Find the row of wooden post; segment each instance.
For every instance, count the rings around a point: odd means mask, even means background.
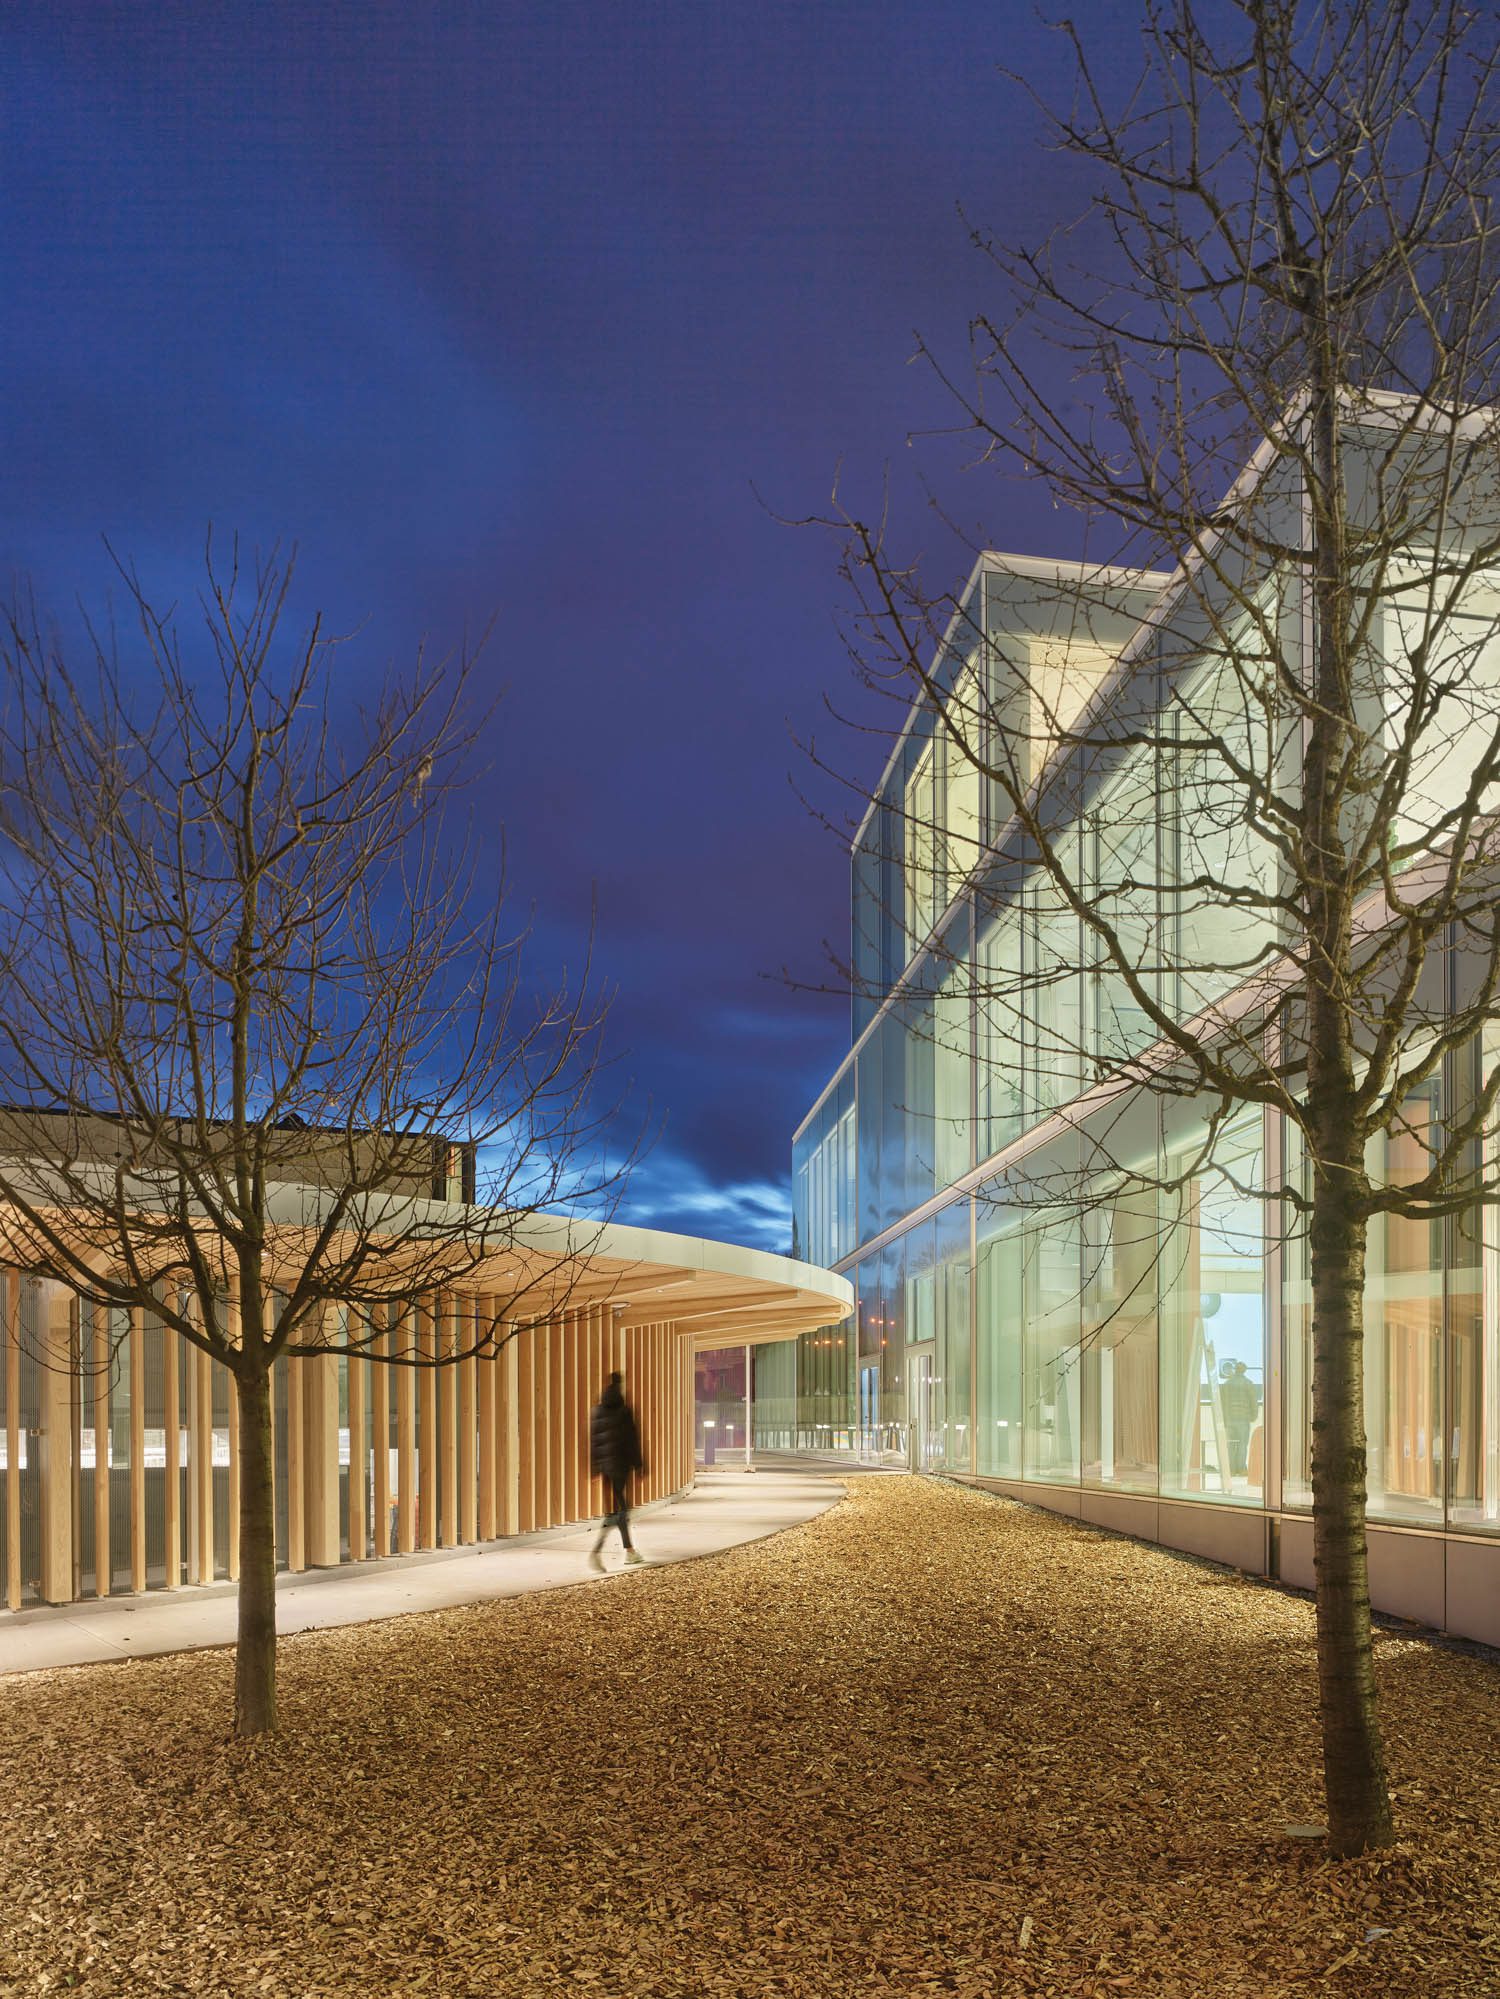
[[[641,1428],[647,1471],[634,1486],[634,1503],[650,1503],[690,1484],[693,1470],[693,1363],[691,1345],[668,1322],[629,1326],[606,1304],[513,1331],[495,1350],[458,1358],[492,1317],[496,1301],[442,1293],[406,1319],[378,1330],[369,1349],[285,1361],[275,1372],[272,1396],[285,1399],[286,1531],[278,1557],[292,1571],[340,1564],[339,1364],[347,1365],[348,1561],[484,1542],[595,1518],[607,1502],[589,1467],[589,1415],[610,1370],[621,1369]],[[108,1470],[112,1382],[123,1369],[129,1380],[130,1588],[147,1588],[145,1338],[139,1314],[133,1314],[122,1353],[113,1353],[105,1315],[52,1291],[46,1336],[53,1360],[39,1371],[40,1595],[48,1602],[68,1602],[76,1593],[80,1546],[73,1503],[80,1384],[87,1377],[94,1418],[93,1536],[97,1595],[111,1591],[111,1497]],[[167,1413],[163,1521],[166,1587],[215,1580],[214,1361],[169,1329],[163,1333],[163,1406]],[[22,1601],[19,1320],[16,1273],[0,1274],[5,1335],[7,1603],[17,1609]],[[228,1411],[227,1564],[216,1572],[234,1578],[240,1566],[236,1383],[228,1376]],[[186,1462],[188,1517],[184,1523],[178,1471]],[[387,1416],[385,1448],[378,1435],[380,1410]],[[178,1421],[185,1381],[186,1422]]]

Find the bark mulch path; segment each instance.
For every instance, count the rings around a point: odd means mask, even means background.
[[[1500,1668],[1400,1632],[1377,1647],[1402,1844],[1383,1858],[1334,1864],[1280,1836],[1286,1822],[1318,1818],[1310,1607],[1257,1585],[953,1486],[870,1477],[832,1512],[768,1541],[694,1564],[614,1576],[594,1586],[289,1639],[282,1648],[283,1734],[247,1747],[229,1739],[230,1660],[215,1653],[24,1676],[0,1685],[0,1754],[5,1772],[0,1993],[326,1995],[745,1995],[914,1999],[918,1994],[1218,1996],[1500,1994]]]

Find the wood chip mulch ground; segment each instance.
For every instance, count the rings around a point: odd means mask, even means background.
[[[1198,1999],[1198,1995],[1500,1995],[1500,1667],[1406,1633],[1382,1632],[1377,1651],[1402,1843],[1380,1858],[1335,1864],[1283,1837],[1285,1824],[1319,1817],[1310,1607],[1265,1587],[953,1486],[871,1476],[831,1513],[771,1540],[698,1563],[613,1576],[587,1587],[284,1641],[281,1736],[245,1747],[229,1739],[230,1659],[219,1653],[30,1675],[0,1683],[0,1748],[5,1776],[0,1994],[551,1995],[909,1999],[928,1994]]]

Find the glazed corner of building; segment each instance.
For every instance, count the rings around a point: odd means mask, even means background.
[[[1249,1436],[1231,1436],[1216,1379],[1195,1390],[1190,1376],[1171,1385],[1198,1430],[1193,1463],[1167,1437],[1182,1413],[1168,1408],[1172,1367],[1165,1325],[1158,1325],[1149,1391],[1152,1464],[1123,1465],[1084,1426],[1101,1425],[1100,1396],[1135,1391],[1079,1340],[1072,1439],[1066,1468],[1031,1463],[1019,1435],[1038,1407],[1055,1426],[1058,1402],[1035,1368],[1008,1416],[985,1384],[989,1352],[1000,1340],[982,1270],[982,1185],[997,1163],[978,1141],[956,1170],[938,1171],[928,1197],[872,1216],[860,1177],[882,1144],[861,1127],[861,1092],[881,1067],[876,1038],[889,1027],[904,981],[965,898],[974,870],[942,909],[913,913],[901,877],[902,853],[880,852],[882,802],[896,821],[905,785],[924,780],[920,702],[913,706],[853,844],[853,966],[858,987],[851,1049],[793,1136],[795,1250],[854,1279],[857,1309],[843,1340],[799,1340],[794,1383],[784,1361],[788,1441],[941,1473],[1098,1526],[1308,1589],[1314,1584],[1307,1481],[1289,1475],[1289,1442],[1308,1383],[1293,1354],[1286,1274],[1263,1229],[1257,1269],[1229,1274],[1246,1287],[1226,1302],[1259,1301],[1259,1410]],[[1462,1297],[1446,1239],[1441,1261],[1425,1271],[1418,1352],[1406,1353],[1396,1321],[1380,1337],[1392,1350],[1382,1361],[1372,1454],[1389,1460],[1368,1523],[1371,1594],[1375,1608],[1488,1644],[1500,1644],[1500,1339],[1500,1299]],[[1068,635],[1053,616],[1081,583],[1097,594],[1109,617],[1093,628],[1080,682],[1089,696],[1128,674],[1133,653],[1178,579],[1150,570],[1103,569],[986,552],[969,577],[938,655],[937,682],[1006,618],[1023,634],[1041,671],[1064,672]],[[980,1443],[981,1427],[1016,1423],[1009,1467]],[[1480,1350],[1455,1361],[1455,1314],[1478,1325]],[[1472,1505],[1458,1506],[1453,1469],[1461,1450],[1471,1461]],[[1031,1323],[1015,1333],[1030,1370]],[[1462,1373],[1474,1407],[1453,1407]],[[1432,1505],[1405,1485],[1428,1489],[1440,1487]]]

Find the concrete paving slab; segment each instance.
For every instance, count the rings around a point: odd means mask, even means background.
[[[604,1579],[589,1564],[597,1527],[591,1523],[463,1550],[448,1550],[278,1578],[277,1631],[285,1635],[606,1580],[614,1572],[635,1576],[644,1571],[624,1568],[618,1537],[610,1534]],[[235,1640],[235,1586],[220,1584],[19,1611],[0,1621],[0,1675],[224,1646]],[[633,1513],[633,1539],[652,1567],[696,1559],[761,1539],[819,1515],[844,1496],[844,1479],[830,1468],[790,1470],[715,1469],[700,1473],[691,1493]]]

